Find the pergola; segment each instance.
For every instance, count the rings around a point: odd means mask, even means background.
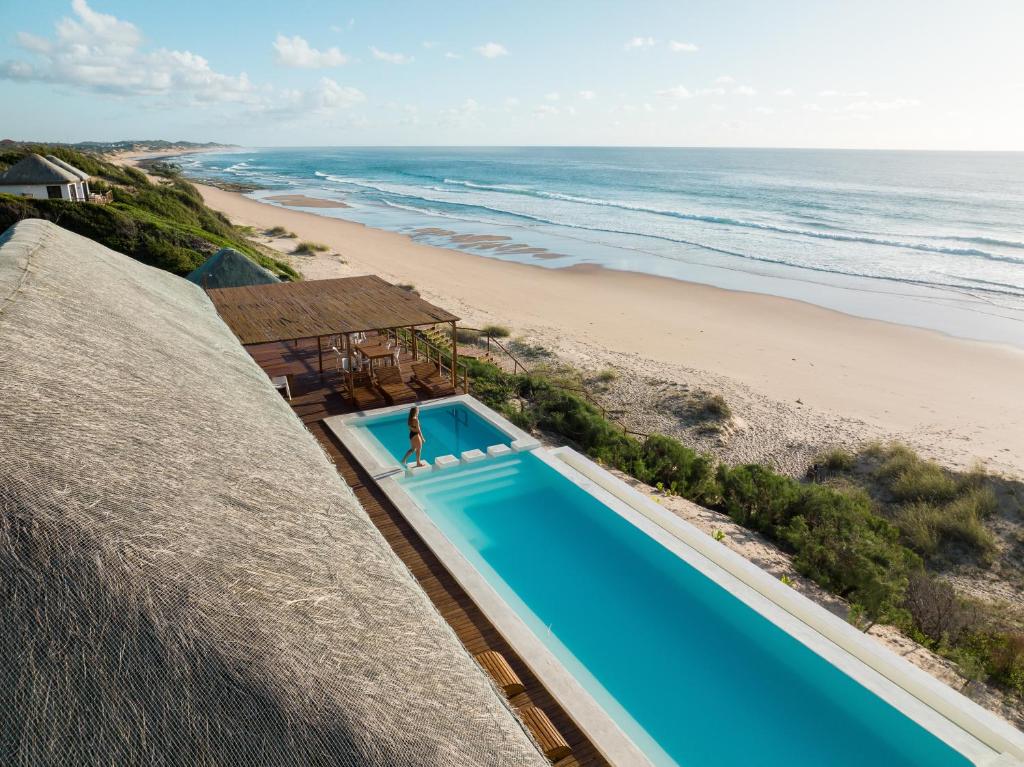
[[[221,317],[244,346],[287,341],[317,339],[320,374],[323,373],[323,337],[343,335],[346,354],[352,355],[351,334],[410,328],[412,339],[412,355],[417,358],[416,327],[450,322],[452,338],[451,378],[453,386],[457,386],[456,373],[457,350],[456,337],[458,317],[430,303],[408,290],[396,286],[375,275],[213,289],[206,291]]]

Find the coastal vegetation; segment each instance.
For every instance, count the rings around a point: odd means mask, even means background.
[[[964,596],[942,578],[941,568],[957,546],[985,560],[996,544],[983,521],[994,512],[996,479],[979,469],[960,476],[924,459],[904,445],[871,445],[858,454],[836,449],[824,455],[801,481],[757,464],[728,466],[665,435],[638,436],[626,432],[583,396],[560,385],[560,381],[541,372],[510,374],[487,362],[468,359],[473,394],[523,428],[563,439],[599,462],[622,471],[651,486],[728,514],[735,522],[761,533],[791,555],[797,571],[851,603],[851,620],[865,628],[878,621],[890,623],[929,648],[957,662],[966,677],[988,680],[1015,696],[1024,696],[1024,615],[1009,607]],[[728,405],[709,401],[707,410],[719,417]]]
[[[165,163],[158,182],[154,182],[138,169],[116,165],[93,155],[62,146],[23,146],[0,153],[0,171],[17,162],[27,153],[52,154],[88,173],[92,191],[100,194],[110,191],[113,199],[107,204],[35,199],[0,194],[0,231],[23,219],[36,218],[48,220],[147,264],[180,275],[188,274],[221,247],[232,247],[285,279],[299,279],[298,273],[287,264],[261,251],[221,214],[207,207],[195,187],[180,177],[170,164]]]
[[[292,252],[295,255],[313,255],[319,252],[325,252],[329,249],[327,245],[321,243],[309,241],[300,241],[295,247]]]
[[[295,238],[296,235],[282,226],[273,226],[265,231],[265,234],[270,237],[291,238]]]

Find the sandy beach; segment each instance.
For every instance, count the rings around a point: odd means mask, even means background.
[[[637,274],[586,267],[555,269],[504,262],[464,252],[416,243],[408,237],[333,218],[262,203],[233,192],[199,184],[206,202],[239,224],[263,230],[280,225],[303,239],[325,243],[334,253],[290,258],[309,280],[374,272],[394,282],[411,283],[426,297],[460,315],[469,327],[496,322],[589,370],[612,366],[622,373],[607,393],[614,401],[655,404],[639,413],[622,412],[650,428],[658,428],[657,387],[698,387],[723,393],[737,417],[729,434],[712,437],[705,446],[728,461],[763,460],[795,473],[820,447],[899,437],[944,463],[966,467],[980,460],[991,469],[1018,475],[1024,472],[1024,401],[1019,396],[1024,377],[1024,350],[951,338],[935,332],[853,317],[802,302]],[[296,240],[263,238],[268,245],[286,254]]]

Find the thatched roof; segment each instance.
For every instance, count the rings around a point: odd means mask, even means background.
[[[313,438],[231,334],[199,287],[139,263],[47,222],[26,219],[0,236],[0,744],[0,764],[456,766],[545,764],[516,720],[382,538]]]
[[[0,185],[35,185],[77,183],[81,180],[77,175],[57,165],[40,155],[33,153],[11,166],[0,175]]]
[[[264,284],[276,284],[281,281],[271,272],[236,250],[225,247],[210,256],[203,264],[187,275],[186,279],[204,288],[228,288]]]
[[[392,284],[375,275],[210,290],[209,295],[220,315],[242,343],[246,345],[390,328],[409,327],[458,321],[459,317],[427,301],[411,291]]]
[[[91,177],[87,173],[54,155],[50,154],[44,158],[48,160],[55,165],[73,174],[83,181],[87,181]]]

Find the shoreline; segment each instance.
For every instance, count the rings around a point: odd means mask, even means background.
[[[428,298],[459,314],[467,325],[510,324],[514,331],[586,367],[642,368],[656,377],[659,365],[671,374],[688,373],[734,384],[797,411],[816,411],[871,438],[903,438],[929,456],[964,468],[980,460],[992,469],[1017,475],[1024,473],[1024,406],[1014,381],[1024,381],[1024,351],[992,343],[962,339],[934,331],[852,316],[797,300],[585,265],[555,269],[498,260],[470,252],[418,243],[406,235],[377,229],[355,222],[272,205],[203,184],[195,184],[208,204],[239,223],[264,231],[276,224],[296,233],[298,238],[324,242],[343,259],[332,255],[288,256],[308,280],[375,272],[394,282],[412,283]],[[295,240],[267,240],[266,244],[287,255]],[[818,444],[829,444],[828,435],[818,435]]]

